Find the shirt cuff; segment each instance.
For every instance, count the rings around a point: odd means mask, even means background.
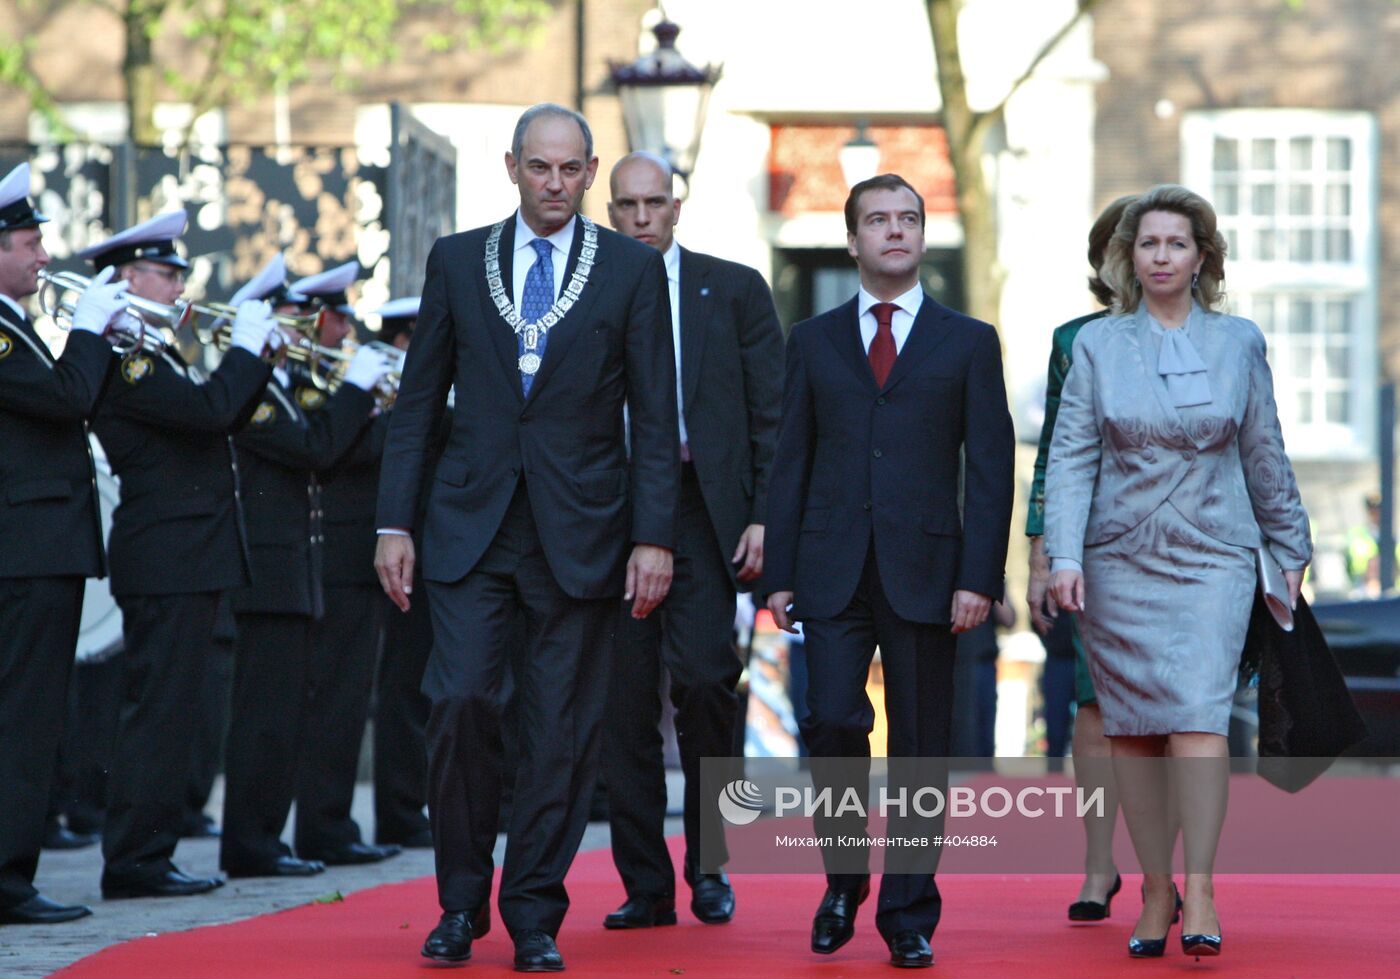
[[[1051,574],[1061,571],[1072,571],[1082,573],[1082,564],[1078,561],[1067,558],[1057,557],[1051,559]]]
[[[383,536],[397,536],[412,537],[411,533],[406,530],[398,528],[377,528],[376,534]]]

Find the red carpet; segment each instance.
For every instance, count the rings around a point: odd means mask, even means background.
[[[1079,885],[1077,878],[940,875],[945,914],[934,941],[938,975],[1043,978],[1187,973],[1237,977],[1337,976],[1391,978],[1400,975],[1400,876],[1219,876],[1218,903],[1225,930],[1224,956],[1196,963],[1172,944],[1162,961],[1129,961],[1124,948],[1139,908],[1136,877],[1126,879],[1110,922],[1070,927],[1063,916]],[[340,903],[302,907],[237,923],[136,940],[109,948],[58,973],[71,979],[151,979],[155,977],[318,979],[381,979],[452,971],[464,977],[510,975],[512,944],[498,920],[464,966],[435,965],[419,957],[419,947],[437,918],[434,883],[427,878],[353,894]],[[807,950],[810,919],[823,890],[820,877],[736,876],[737,918],[726,926],[701,926],[681,908],[681,925],[647,931],[607,932],[600,920],[624,898],[606,850],[580,855],[568,882],[573,904],[558,941],[571,975],[585,977],[820,977],[894,976],[873,923],[873,899],[862,908],[856,938],[833,957],[817,957]]]

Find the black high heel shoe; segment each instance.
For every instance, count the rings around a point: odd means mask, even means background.
[[[1164,955],[1166,942],[1170,932],[1171,925],[1177,922],[1175,916],[1168,926],[1167,931],[1162,937],[1149,939],[1145,938],[1131,937],[1128,944],[1129,956],[1135,958],[1160,957]],[[1180,895],[1173,881],[1173,889],[1178,909],[1180,908]]]
[[[1115,875],[1115,880],[1103,902],[1089,901],[1077,901],[1070,905],[1068,911],[1068,920],[1078,922],[1091,922],[1105,920],[1111,916],[1111,902],[1113,898],[1121,889],[1121,875]]]
[[[1198,961],[1201,956],[1217,956],[1221,954],[1222,938],[1220,934],[1182,934],[1181,939],[1183,953],[1187,955],[1194,955]]]

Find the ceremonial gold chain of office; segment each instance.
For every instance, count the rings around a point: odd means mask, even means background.
[[[499,246],[505,222],[496,223],[492,228],[485,245],[485,270],[490,295],[501,316],[521,339],[524,351],[517,361],[522,374],[534,375],[542,364],[537,345],[552,327],[562,320],[578,299],[589,278],[596,254],[598,237],[595,223],[586,216],[577,215],[583,226],[584,236],[579,258],[571,279],[555,302],[536,323],[527,323],[519,314],[514,303],[507,296],[502,277],[499,256]]]

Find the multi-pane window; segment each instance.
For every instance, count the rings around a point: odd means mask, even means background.
[[[1226,285],[1232,310],[1257,322],[1267,338],[1281,415],[1292,452],[1316,456],[1358,455],[1368,451],[1374,426],[1376,340],[1374,122],[1364,113],[1284,110],[1236,110],[1188,114],[1183,124],[1183,168],[1186,183],[1211,198],[1228,244]]]

